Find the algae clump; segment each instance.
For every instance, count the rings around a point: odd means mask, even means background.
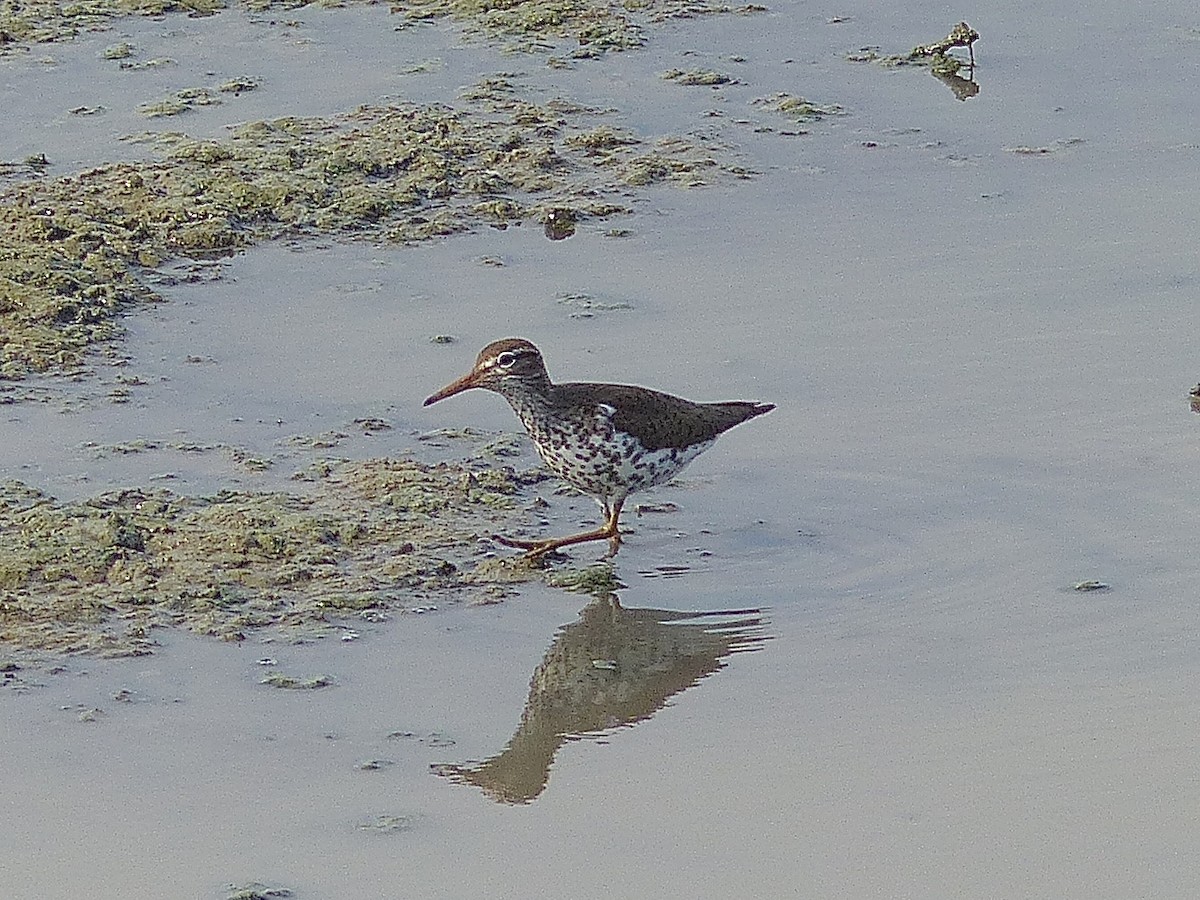
[[[366,107],[332,118],[283,118],[246,124],[224,140],[199,140],[176,134],[159,137],[163,159],[139,163],[114,163],[60,178],[24,182],[0,194],[0,378],[16,379],[35,371],[68,371],[80,367],[90,344],[117,336],[115,316],[132,303],[160,298],[140,278],[141,271],[175,258],[220,256],[272,238],[341,233],[405,243],[531,218],[540,221],[546,209],[569,207],[578,218],[604,218],[629,211],[628,188],[662,181],[695,184],[720,174],[744,174],[690,141],[667,139],[651,143],[636,135],[593,124],[598,112],[555,100],[540,104],[524,100],[504,78],[489,79],[468,92],[461,107],[407,104]]]
[[[0,641],[20,647],[123,656],[151,652],[151,628],[172,625],[230,640],[242,639],[248,629],[277,626],[308,633],[346,616],[369,616],[459,598],[467,601],[504,592],[503,581],[492,581],[472,571],[489,554],[479,537],[523,522],[513,497],[525,481],[510,472],[490,470],[482,474],[463,464],[422,464],[405,458],[330,463],[308,494],[232,491],[201,497],[180,495],[164,490],[126,490],[63,503],[15,481],[0,485]]]
[[[647,25],[672,19],[717,14],[762,12],[765,8],[751,3],[735,7],[715,0],[487,0],[394,0],[390,9],[408,25],[439,19],[452,19],[470,30],[505,42],[509,49],[520,50],[546,49],[547,42],[569,40],[577,45],[570,55],[575,58],[586,58],[642,46]],[[194,17],[213,15],[231,5],[224,0],[78,0],[66,4],[44,0],[23,0],[19,3],[0,4],[0,51],[23,44],[69,40],[82,31],[104,30],[120,17],[133,15],[160,17],[169,14],[184,14]],[[239,5],[253,12],[300,9],[307,6],[334,7],[351,5],[347,0],[244,0]],[[370,3],[374,0],[355,0],[359,3]]]

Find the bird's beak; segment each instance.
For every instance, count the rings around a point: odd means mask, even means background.
[[[428,397],[423,401],[423,406],[428,406],[453,395],[472,388],[479,387],[477,371],[473,370],[465,375],[444,387]]]

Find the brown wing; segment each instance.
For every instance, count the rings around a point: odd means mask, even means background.
[[[647,449],[681,448],[712,439],[743,421],[770,411],[775,405],[740,401],[709,403],[699,403],[653,390],[629,385],[582,383],[555,384],[555,399],[557,403],[572,405],[587,403],[605,404],[614,407],[613,426],[635,435]]]

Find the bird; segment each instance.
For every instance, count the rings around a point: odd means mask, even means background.
[[[542,460],[557,477],[600,502],[605,521],[596,529],[562,537],[530,541],[494,536],[502,544],[527,551],[526,556],[532,560],[567,546],[606,539],[609,544],[608,557],[616,554],[622,542],[619,516],[629,495],[669,481],[716,441],[717,436],[745,421],[772,411],[774,404],[743,401],[701,403],[635,385],[581,382],[555,383],[549,377],[542,354],[534,344],[524,338],[506,338],[489,343],[479,353],[471,370],[423,400],[426,407],[469,389],[479,388],[497,393],[507,400],[530,436]]]

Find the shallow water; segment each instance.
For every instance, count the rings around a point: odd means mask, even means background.
[[[291,470],[287,434],[347,430],[339,455],[398,454],[431,428],[515,429],[501,400],[478,392],[423,410],[419,400],[466,368],[484,342],[512,333],[538,341],[556,378],[632,381],[700,399],[760,399],[779,409],[731,433],[652,499],[678,504],[677,512],[635,517],[618,561],[623,606],[674,610],[765,609],[767,642],[681,694],[644,722],[559,748],[545,788],[532,804],[506,805],[429,770],[497,755],[516,730],[535,667],[584,600],[539,588],[494,608],[441,610],[367,627],[355,641],[231,647],[169,634],[155,658],[122,662],[69,661],[63,674],[29,674],[46,687],[4,693],[0,714],[9,749],[2,786],[13,836],[0,884],[10,896],[219,896],[224,883],[278,883],[303,896],[527,896],[551,882],[580,897],[897,896],[1191,897],[1197,890],[1196,634],[1196,418],[1186,403],[1195,370],[1197,96],[1183,77],[1200,51],[1190,6],[1094,8],[1084,22],[1001,4],[976,17],[979,96],[963,103],[926,73],[844,62],[842,53],[872,43],[894,53],[940,36],[953,22],[932,3],[891,10],[782,4],[765,15],[678,22],[653,35],[648,49],[553,73],[520,56],[502,63],[581,102],[616,107],[638,129],[711,133],[735,148],[760,178],[695,191],[652,191],[617,240],[586,222],[574,239],[551,243],[532,225],[398,250],[339,244],[259,248],[224,264],[222,280],[166,289],[169,302],[129,318],[128,370],[144,379],[129,401],[4,407],[1,473],[71,496],[164,475],[181,491],[277,483]],[[349,67],[389,53],[376,9],[299,14],[320,45],[363,46],[362,56],[337,55],[330,110],[405,94]],[[230,444],[282,460],[268,473],[246,473],[222,456],[168,450],[99,455],[86,446],[139,439]],[[808,133],[748,101],[784,90],[847,109]],[[219,128],[239,102],[288,101],[286,78],[168,127]],[[259,686],[264,655],[293,675],[332,674],[334,687],[295,693]],[[741,83],[714,90],[663,82],[659,71],[697,66],[732,72]],[[591,501],[557,497],[549,517],[557,531],[595,520]],[[393,430],[367,436],[347,426],[367,415],[387,418]],[[577,294],[624,307],[577,319]],[[484,52],[437,29],[455,59]],[[88,59],[108,38],[49,51]],[[12,142],[5,132],[4,159],[46,148]],[[77,389],[103,399],[111,373]],[[224,15],[179,28],[233,27]],[[488,70],[447,67],[463,83]],[[1071,590],[1091,578],[1108,590]]]

